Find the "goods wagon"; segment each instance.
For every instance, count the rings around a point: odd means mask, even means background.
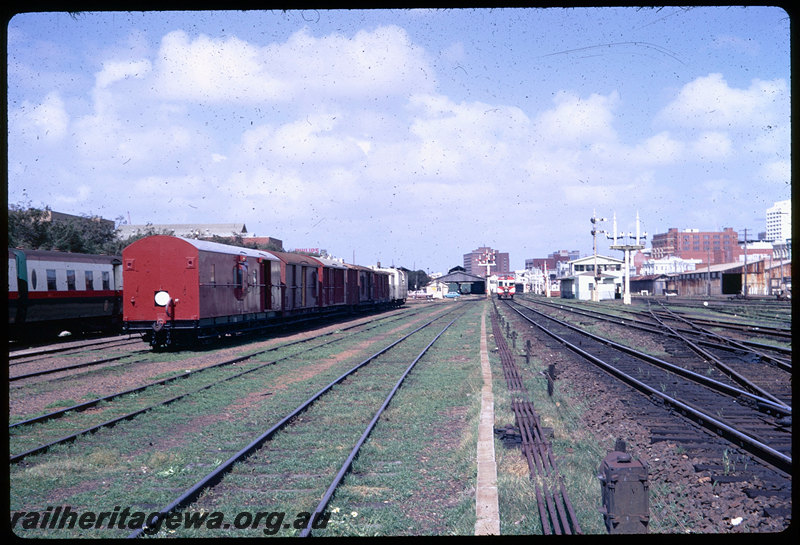
[[[389,273],[325,258],[287,252],[257,250],[198,240],[156,234],[136,241],[123,250],[122,265],[126,286],[123,302],[124,331],[141,334],[154,347],[185,345],[226,335],[248,332],[338,313],[384,308],[390,305]]]

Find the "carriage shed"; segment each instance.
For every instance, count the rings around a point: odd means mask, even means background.
[[[435,279],[435,282],[448,284],[450,292],[457,292],[461,294],[486,294],[486,280],[482,277],[462,272],[454,272]]]
[[[708,267],[701,266],[693,271],[689,271],[676,275],[670,275],[667,288],[681,296],[704,295],[731,295],[742,294],[746,282],[748,295],[770,295],[770,285],[776,281],[780,282],[782,273],[784,278],[791,276],[791,261],[780,262],[775,259],[763,259],[747,263],[747,271],[745,280],[745,264],[740,262],[712,265]]]

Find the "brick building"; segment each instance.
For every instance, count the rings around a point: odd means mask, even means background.
[[[738,241],[738,234],[733,228],[727,227],[722,231],[702,232],[696,229],[690,229],[680,230],[676,228],[670,228],[667,233],[653,234],[651,258],[658,259],[674,256],[686,259],[698,259],[705,263],[715,264],[736,262],[743,253]]]

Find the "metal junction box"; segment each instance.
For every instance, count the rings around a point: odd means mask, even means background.
[[[607,529],[610,534],[639,534],[646,533],[649,521],[649,498],[648,467],[639,460],[635,460],[626,452],[610,451],[601,464],[598,477],[601,481],[603,506],[600,510],[603,514]]]

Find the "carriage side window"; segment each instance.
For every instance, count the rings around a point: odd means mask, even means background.
[[[75,291],[76,289],[76,282],[75,271],[73,270],[68,270],[66,271],[67,275],[67,290],[70,291]]]
[[[93,271],[87,271],[89,270],[85,271],[85,287],[87,291],[92,291],[94,290],[93,279]]]
[[[215,264],[212,263],[210,269],[210,282],[211,286],[216,284],[215,273]]]
[[[57,286],[56,271],[55,269],[46,269],[47,279],[47,287],[48,291],[53,291],[57,290]]]
[[[32,289],[35,290],[37,286],[37,278],[36,269],[31,270],[31,281]]]
[[[110,290],[110,273],[107,271],[103,271],[102,274],[102,278],[103,290]]]

